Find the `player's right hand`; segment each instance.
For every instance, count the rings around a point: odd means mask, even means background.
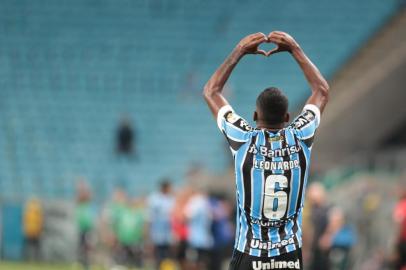
[[[238,43],[237,47],[241,52],[243,54],[261,54],[266,56],[269,54],[263,50],[259,50],[258,48],[260,44],[268,41],[268,37],[264,34],[260,32],[257,33],[249,35],[244,38]]]

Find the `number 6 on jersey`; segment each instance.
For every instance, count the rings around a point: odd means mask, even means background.
[[[271,219],[280,219],[285,216],[287,206],[288,196],[286,192],[282,190],[288,187],[288,180],[286,176],[282,175],[271,175],[266,178],[265,183],[264,199],[263,204],[264,205],[263,209],[263,213],[266,218]]]

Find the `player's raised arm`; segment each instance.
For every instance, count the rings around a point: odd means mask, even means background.
[[[305,54],[299,45],[291,36],[286,33],[278,31],[273,31],[268,36],[269,42],[277,44],[277,48],[271,51],[270,54],[279,52],[284,51],[290,52],[302,70],[312,90],[312,94],[308,100],[307,99],[307,104],[312,104],[317,106],[322,113],[328,101],[329,93],[329,86],[327,82],[323,76],[318,69]]]
[[[267,41],[267,37],[262,33],[255,33],[257,34],[252,34],[242,39],[236,47],[219,68],[215,72],[206,84],[203,91],[204,97],[214,116],[217,117],[218,111],[224,106],[229,104],[222,94],[223,89],[225,84],[230,76],[233,70],[243,56],[247,54],[257,54],[268,55],[264,50],[258,50],[258,46],[263,42]]]

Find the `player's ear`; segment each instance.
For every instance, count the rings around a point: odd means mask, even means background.
[[[285,120],[284,118],[285,122],[289,122],[290,118],[290,114],[288,113],[285,114]]]
[[[258,118],[258,115],[257,111],[254,111],[253,116],[253,120],[256,122]]]

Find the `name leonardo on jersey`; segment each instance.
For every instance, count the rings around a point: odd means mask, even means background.
[[[255,169],[268,170],[291,170],[291,169],[300,167],[299,160],[283,161],[270,161],[258,160],[254,160],[254,164],[253,164]]]

